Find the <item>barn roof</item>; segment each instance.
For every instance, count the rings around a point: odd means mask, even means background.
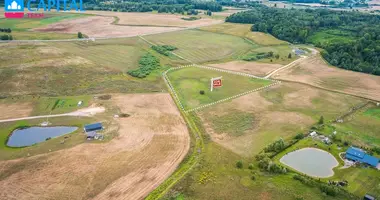
[[[365,163],[374,167],[378,167],[377,166],[379,162],[379,158],[377,158],[373,156],[367,154],[362,150],[358,148],[352,147],[350,147],[346,152],[346,158],[351,160],[358,161],[364,163]]]
[[[87,131],[99,130],[103,128],[102,123],[96,123],[92,124],[89,124],[84,126],[84,129]]]

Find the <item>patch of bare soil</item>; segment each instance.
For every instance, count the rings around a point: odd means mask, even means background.
[[[32,29],[35,31],[47,32],[64,33],[70,33],[74,34],[80,32],[85,34],[90,37],[110,37],[133,36],[148,34],[159,33],[170,31],[179,30],[182,28],[174,27],[162,27],[140,26],[123,26],[110,24],[114,21],[114,17],[108,16],[92,16],[90,17],[80,18],[76,19],[66,20],[56,23],[48,25],[44,27]]]
[[[118,136],[109,142],[97,144],[91,143],[85,143],[72,148],[46,154],[20,159],[0,162],[0,174],[6,174],[0,177],[0,199],[26,199],[30,200],[39,199],[142,199],[167,178],[176,168],[187,153],[190,140],[186,126],[170,96],[166,94],[132,94],[130,95],[113,95],[110,101],[122,111],[131,115],[127,118],[117,118],[115,123],[119,125]]]
[[[123,25],[146,26],[162,26],[185,27],[193,27],[204,26],[223,22],[223,20],[216,20],[208,18],[202,18],[198,20],[191,21],[180,19],[183,18],[188,18],[188,16],[181,15],[167,14],[140,13],[126,12],[119,12],[97,11],[86,11],[86,13],[94,14],[98,15],[107,16],[115,16],[119,18],[118,25]]]
[[[324,88],[335,91],[340,91],[349,94],[363,97],[368,98],[375,100],[380,100],[380,76],[377,76],[361,73],[345,70],[334,67],[328,66],[324,60],[323,61],[319,54],[315,56],[312,56],[302,61],[296,66],[283,70],[273,77],[276,79],[294,81],[308,84],[319,87]]]
[[[30,116],[31,113],[33,109],[33,106],[29,103],[3,103],[5,104],[0,104],[0,119],[7,119],[19,117],[25,117]]]
[[[284,65],[276,64],[271,64],[255,62],[235,61],[230,62],[217,64],[212,64],[208,65],[210,66],[223,69],[242,72],[259,76],[264,76],[266,75],[272,71],[279,68],[283,66]]]

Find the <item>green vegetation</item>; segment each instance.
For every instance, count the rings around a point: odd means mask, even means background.
[[[300,43],[311,42],[318,47],[325,48],[321,55],[331,64],[345,69],[373,74],[380,75],[380,55],[378,49],[380,49],[377,35],[380,33],[380,18],[376,15],[369,14],[358,12],[342,12],[323,9],[308,9],[304,10],[298,9],[278,9],[261,6],[252,10],[244,12],[240,12],[227,17],[226,22],[245,23],[249,23],[254,24],[251,31],[258,31],[272,34],[278,38],[294,43]],[[336,35],[326,42],[324,37],[314,35],[317,34],[326,33],[330,35]],[[321,42],[318,38],[324,38]]]
[[[254,118],[254,117],[251,113],[247,113],[235,110],[234,115],[231,115],[211,116],[210,120],[212,121],[212,125],[214,130],[215,130],[219,133],[226,133],[231,136],[239,136],[244,134],[244,132],[253,128],[255,123]]]
[[[208,69],[192,67],[185,68],[171,71],[167,74],[169,78],[183,105],[185,109],[189,109],[193,108],[210,103],[245,92],[268,85],[272,82],[271,81],[247,77]],[[211,93],[210,89],[210,79],[214,77],[218,77],[223,75],[223,86],[219,88],[215,88]],[[198,92],[201,90],[204,90],[206,94],[202,95]]]
[[[197,13],[196,9],[209,10],[215,12],[222,11],[222,6],[218,3],[214,1],[203,1],[181,0],[176,0],[172,1],[166,0],[162,1],[156,0],[148,0],[143,2],[139,2],[131,0],[126,1],[109,3],[108,1],[103,0],[99,1],[93,2],[88,2],[85,4],[86,10],[102,10],[124,12],[147,12],[158,11],[158,13],[180,13],[182,14],[186,12],[189,14]]]
[[[156,57],[149,53],[146,53],[140,58],[139,63],[139,68],[137,69],[128,71],[128,74],[135,77],[140,78],[144,78],[150,74],[153,71],[159,68],[160,66],[160,61]]]
[[[151,47],[152,49],[161,54],[166,56],[170,56],[172,54],[169,52],[176,50],[177,48],[177,47],[169,45],[155,45]]]
[[[242,57],[242,60],[247,61],[254,61],[266,58],[272,58],[274,56],[273,53],[274,52],[266,52],[268,53],[262,52],[258,52],[260,53],[251,53],[247,54]]]
[[[376,169],[364,167],[360,165],[356,167],[355,166],[344,169],[339,168],[345,163],[339,158],[339,153],[344,152],[348,147],[343,147],[341,143],[335,143],[331,145],[327,145],[318,140],[314,140],[310,138],[305,138],[278,154],[274,159],[278,164],[280,158],[286,154],[293,151],[307,147],[319,148],[328,152],[332,154],[337,160],[340,164],[338,167],[334,168],[334,176],[327,179],[322,179],[320,180],[302,177],[301,177],[299,181],[303,182],[304,180],[306,185],[310,185],[312,187],[318,186],[325,194],[327,189],[329,190],[328,192],[332,192],[332,195],[344,195],[348,198],[350,194],[346,194],[345,191],[333,189],[333,191],[330,191],[331,188],[327,188],[325,188],[329,180],[337,181],[348,180],[348,186],[344,187],[345,190],[359,197],[363,196],[367,193],[377,196],[380,196],[380,175],[379,177],[380,172]]]
[[[201,19],[200,17],[196,17],[192,16],[187,18],[183,17],[181,19],[188,21],[193,21]]]

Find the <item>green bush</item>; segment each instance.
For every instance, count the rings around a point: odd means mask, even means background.
[[[139,61],[139,68],[137,69],[131,70],[127,72],[130,75],[139,78],[144,78],[148,75],[154,70],[159,68],[160,66],[160,64],[159,59],[154,56],[150,53],[148,52],[141,57]]]
[[[303,139],[304,138],[304,134],[302,133],[298,133],[294,138],[294,139],[299,140]]]
[[[236,162],[236,167],[240,169],[243,168],[243,162],[240,160]]]
[[[155,46],[150,47],[154,50],[159,53],[163,55],[168,56],[170,55],[170,51],[173,51],[177,49],[177,47],[169,45],[161,45],[163,46],[157,45],[153,45]]]
[[[254,167],[255,166],[251,163],[248,165],[248,169],[252,170]]]

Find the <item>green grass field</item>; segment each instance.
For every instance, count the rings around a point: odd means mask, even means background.
[[[175,46],[179,49],[173,52],[193,62],[197,63],[201,63],[219,60],[228,59],[234,58],[245,53],[249,50],[258,45],[255,45],[239,37],[230,35],[214,33],[205,31],[195,30],[187,30],[183,31],[179,31],[173,32],[154,35],[145,36],[146,39],[156,44],[161,45],[170,45]]]
[[[31,29],[44,26],[64,20],[74,19],[76,18],[89,16],[84,14],[68,13],[60,13],[50,12],[52,13],[45,14],[45,18],[41,19],[34,19],[25,17],[21,19],[14,19],[0,18],[0,28],[11,28],[12,32],[13,40],[28,40],[43,39],[47,40],[52,39],[68,39],[77,38],[77,34],[69,34],[49,33],[37,32],[31,31]]]
[[[190,109],[194,108],[239,94],[245,92],[268,85],[272,82],[271,81],[247,77],[214,70],[192,67],[188,67],[190,68],[185,68],[171,71],[167,74],[175,90],[179,96],[179,98],[183,105],[185,109]],[[210,79],[214,77],[219,77],[222,76],[223,86],[219,88],[215,88],[212,93],[210,90]],[[202,96],[200,92],[202,90],[206,93]]]
[[[244,38],[251,40],[255,43],[259,45],[265,46],[272,45],[283,45],[288,43],[285,41],[280,40],[269,34],[267,34],[259,32],[252,32],[251,29],[252,25],[250,24],[244,24],[226,23],[222,23],[224,24],[220,24],[209,26],[199,28],[202,30],[218,33],[221,33],[238,36]]]
[[[206,146],[200,162],[195,169],[191,171],[188,175],[177,184],[171,190],[163,199],[187,199],[191,200],[202,199],[208,199],[212,200],[221,199],[280,199],[288,200],[301,199],[314,199],[312,200],[326,199],[330,200],[338,198],[323,195],[317,188],[308,187],[297,181],[293,180],[292,175],[273,175],[260,171],[255,164],[253,170],[248,170],[248,163],[254,163],[252,159],[243,158],[227,150],[214,142],[209,142]],[[239,160],[243,160],[243,169],[236,168],[235,163]],[[250,179],[254,176],[255,180]]]
[[[119,39],[103,41],[97,41],[95,45],[85,42],[71,42],[47,44],[42,43],[32,44],[1,44],[0,53],[0,58],[2,61],[0,64],[0,96],[34,95],[47,96],[70,96],[101,93],[134,92],[161,92],[164,88],[164,84],[161,77],[161,72],[166,69],[166,65],[154,72],[145,79],[134,78],[124,73],[128,70],[137,68],[140,55],[148,49],[147,45],[137,38],[131,38],[127,39]],[[169,63],[168,58],[164,58],[162,65]],[[19,59],[12,59],[15,57]]]

